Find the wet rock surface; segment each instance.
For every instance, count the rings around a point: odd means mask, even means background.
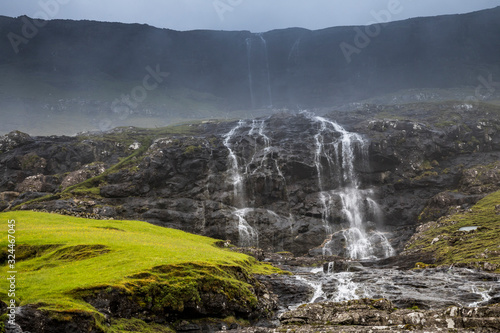
[[[497,332],[500,328],[500,305],[482,306],[473,308],[457,306],[443,307],[430,310],[420,309],[415,306],[411,308],[397,308],[393,302],[383,298],[374,299],[364,298],[340,302],[321,302],[302,305],[290,311],[284,312],[279,316],[280,326],[276,328],[254,327],[234,330],[240,332],[377,332]]]
[[[331,303],[309,304],[284,314],[279,318],[284,328],[291,329],[299,324],[298,332],[316,331],[321,326],[321,331],[334,332],[365,332],[370,330],[377,331],[440,331],[455,330],[461,332],[473,331],[486,332],[495,332],[500,328],[499,323],[500,307],[496,306],[473,308],[450,307],[444,310],[430,311],[407,309],[395,309],[394,304],[384,299],[363,299],[338,303]]]
[[[306,265],[287,265],[296,262],[290,259],[277,261],[268,259],[275,265],[294,274],[293,276],[266,276],[258,278],[271,290],[279,296],[279,306],[282,311],[292,309],[304,303],[313,303],[329,301],[337,302],[365,298],[377,299],[382,298],[387,299],[399,308],[410,308],[415,307],[426,310],[441,309],[451,306],[466,307],[473,307],[484,306],[498,303],[500,298],[500,275],[475,269],[448,266],[420,268],[413,268],[424,264],[419,260],[426,259],[421,256],[398,256],[376,261],[354,261],[337,258],[316,258],[315,267],[308,266],[312,261],[301,261]]]
[[[290,251],[297,254],[319,255],[328,240],[332,254],[346,255],[346,245],[342,243],[348,223],[341,197],[334,191],[341,183],[330,165],[342,166],[343,160],[334,161],[335,148],[343,134],[333,131],[320,133],[325,150],[320,159],[315,153],[322,124],[305,115],[279,114],[266,119],[236,123],[210,123],[193,126],[196,136],[179,135],[156,139],[145,153],[136,159],[134,164],[107,174],[95,185],[93,195],[72,193],[78,201],[57,199],[26,205],[22,208],[81,214],[95,214],[108,217],[147,220],[152,223],[231,241],[234,245],[257,246],[268,251]],[[417,104],[409,112],[402,109],[389,110],[399,117],[393,120],[388,111],[382,107],[368,106],[359,111],[333,113],[328,116],[349,130],[360,134],[366,142],[367,163],[361,163],[359,147],[354,149],[355,171],[359,179],[358,190],[378,205],[377,216],[366,208],[362,212],[369,229],[383,232],[394,249],[401,250],[419,223],[441,216],[457,205],[467,207],[498,187],[498,166],[493,165],[500,157],[499,119],[479,106],[468,111],[455,104],[436,105],[434,110]],[[132,152],[127,145],[104,138],[98,139],[89,135],[79,139],[67,137],[31,138],[16,133],[16,141],[6,136],[3,141],[18,143],[7,145],[0,157],[1,173],[0,192],[20,192],[15,201],[6,194],[0,202],[0,208],[6,209],[47,194],[56,194],[69,186],[99,174]],[[243,218],[259,237],[244,242],[239,229]],[[437,114],[448,112],[455,123],[442,125],[433,118]],[[234,187],[233,161],[237,163],[242,180]],[[321,192],[327,193],[331,211],[325,211]],[[380,118],[380,112],[384,112],[386,118]],[[102,207],[106,207],[106,213],[101,214]],[[323,182],[319,185],[319,171]]]

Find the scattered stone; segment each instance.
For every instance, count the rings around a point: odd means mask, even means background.
[[[6,152],[15,148],[34,142],[33,138],[27,134],[19,131],[13,131],[4,136],[0,137],[0,152]]]
[[[61,183],[61,189],[64,190],[69,187],[77,184],[103,173],[105,171],[105,167],[104,163],[95,163],[93,164],[85,165],[84,167],[78,170],[72,172],[65,176]]]

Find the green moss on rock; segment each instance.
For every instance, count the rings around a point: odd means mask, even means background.
[[[500,272],[500,228],[500,215],[497,208],[500,203],[500,190],[487,196],[470,209],[460,211],[454,214],[446,216],[421,226],[417,232],[407,244],[405,253],[430,252],[435,255],[437,265],[451,265],[466,266],[483,269],[490,271]],[[460,227],[477,226],[477,230],[467,231],[460,231]]]

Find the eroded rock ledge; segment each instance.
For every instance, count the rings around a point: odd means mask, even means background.
[[[486,307],[470,308],[451,307],[446,309],[427,311],[416,309],[396,309],[392,303],[385,299],[362,299],[338,303],[320,303],[303,305],[296,309],[282,314],[280,318],[281,326],[275,329],[263,328],[249,328],[239,332],[450,332],[498,332],[500,328],[500,305]]]
[[[19,209],[41,210],[97,218],[136,219],[224,240],[239,245],[238,218],[235,212],[243,206],[235,204],[228,148],[224,144],[226,136],[239,123],[215,121],[146,132],[135,128],[122,128],[105,133],[71,137],[32,138],[16,131],[0,139],[0,210]],[[390,243],[397,251],[401,250],[420,224],[437,219],[459,206],[465,210],[488,194],[499,189],[500,123],[498,119],[499,107],[480,104],[468,105],[450,102],[438,104],[417,104],[398,106],[381,106],[365,105],[349,112],[332,112],[327,117],[352,132],[358,133],[369,142],[368,153],[369,165],[356,165],[362,187],[372,190],[384,217],[377,229],[391,231]],[[304,116],[283,113],[255,121],[248,120],[235,132],[230,143],[243,172],[248,172],[242,193],[247,202],[246,221],[259,232],[259,247],[271,252],[288,251],[300,256],[321,245],[326,239],[321,203],[318,199],[318,175],[313,151],[318,124]],[[341,230],[345,218],[334,210],[330,223],[335,230]],[[336,134],[332,132],[324,140],[335,142]]]

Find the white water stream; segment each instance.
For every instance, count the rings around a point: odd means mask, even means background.
[[[312,155],[318,183],[318,202],[325,231],[330,240],[324,243],[323,253],[336,255],[335,250],[343,249],[345,257],[354,261],[389,257],[395,254],[385,233],[377,229],[377,222],[383,221],[383,213],[376,201],[376,194],[374,190],[363,185],[359,177],[359,170],[367,170],[367,142],[358,134],[349,132],[331,120],[307,114],[304,119],[310,121],[316,130],[311,139],[314,145]],[[302,269],[295,276],[298,282],[309,286],[311,291],[303,301],[307,302],[352,300],[365,297],[374,298],[388,298],[398,306],[405,306],[409,304],[443,306],[454,304],[473,307],[487,304],[491,299],[500,293],[498,279],[463,269],[410,271],[401,271],[393,269],[357,268],[353,271],[336,273],[335,263],[331,262],[326,268]],[[246,186],[254,181],[253,177],[267,178],[274,174],[280,176],[286,189],[286,179],[280,167],[279,147],[274,146],[271,133],[267,127],[267,119],[249,121],[239,121],[224,137],[223,143],[228,151],[228,184],[232,187],[235,223],[237,223],[240,247],[259,246],[259,234],[255,224],[260,220],[289,221],[291,234],[296,218],[290,210],[286,215],[280,215],[266,207],[252,207],[252,201],[247,198]],[[243,151],[245,147],[252,147],[253,151]],[[248,146],[248,139],[254,142]],[[245,146],[241,144],[246,140]]]
[[[228,150],[229,174],[228,179],[233,189],[233,204],[236,208],[232,213],[238,220],[239,246],[246,247],[258,247],[259,243],[259,239],[258,230],[248,222],[247,215],[258,210],[251,206],[246,194],[245,184],[248,179],[260,172],[266,176],[270,173],[275,172],[281,177],[285,184],[285,178],[281,170],[278,162],[272,155],[273,148],[271,145],[271,140],[265,133],[266,125],[264,120],[245,121],[241,120],[225,135],[223,143]],[[246,133],[247,136],[252,137],[255,141],[253,154],[249,161],[237,156],[235,145],[240,137]],[[295,220],[291,214],[287,217],[278,216],[274,211],[267,209],[260,209],[258,211],[272,217],[277,220],[280,219],[288,220],[292,229],[291,223]]]
[[[500,278],[496,275],[491,273],[477,272],[466,269],[430,269],[414,271],[390,269],[367,268],[354,272],[344,272],[334,273],[334,262],[328,264],[324,273],[322,268],[313,268],[309,269],[301,268],[297,271],[295,276],[297,280],[310,287],[310,292],[305,300],[308,303],[323,301],[339,302],[363,298],[385,298],[390,300],[398,307],[402,308],[416,306],[423,309],[453,306],[474,307],[487,305],[492,298],[500,296]],[[299,304],[290,305],[290,309],[296,308]]]
[[[261,34],[258,34],[246,39],[247,60],[249,88],[250,92],[251,104],[253,109],[263,107],[272,108],[273,102],[273,98],[271,84],[271,80],[267,42]]]
[[[355,166],[357,162],[362,168],[367,166],[367,143],[359,134],[346,131],[343,127],[332,121],[309,113],[303,113],[310,119],[318,124],[318,130],[314,137],[316,143],[314,160],[317,173],[318,185],[320,190],[319,197],[323,211],[323,221],[327,235],[332,232],[331,219],[332,213],[339,210],[348,223],[348,227],[341,231],[346,243],[347,257],[353,259],[364,259],[381,257],[387,257],[394,255],[394,251],[384,234],[379,231],[367,231],[366,223],[369,216],[375,219],[381,218],[381,209],[373,198],[373,190],[362,188]],[[323,254],[334,254],[331,249],[333,240],[324,245]],[[340,200],[340,208],[335,204]]]

